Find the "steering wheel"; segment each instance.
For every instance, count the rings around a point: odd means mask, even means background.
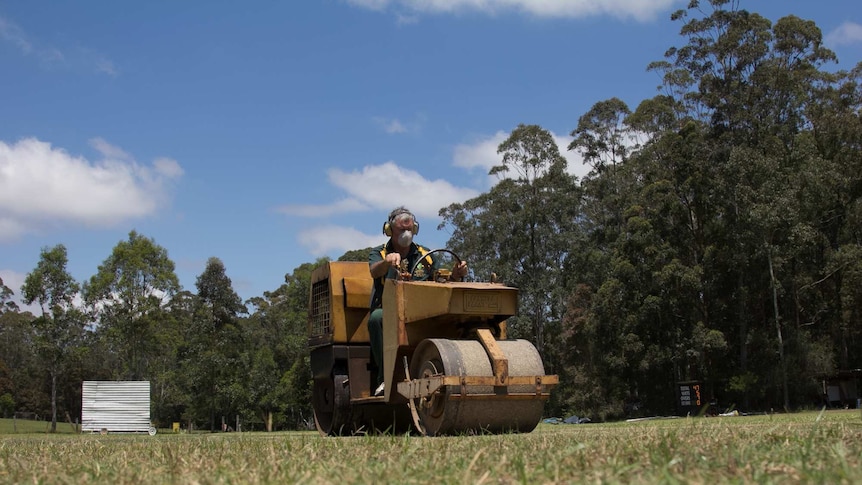
[[[425,258],[435,253],[445,252],[450,254],[456,261],[455,266],[459,265],[462,261],[460,257],[452,251],[448,249],[444,249],[435,249],[430,251],[421,257],[413,266],[410,271],[410,277],[413,281],[414,273],[415,271]]]

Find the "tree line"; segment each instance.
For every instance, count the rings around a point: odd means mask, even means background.
[[[787,409],[823,405],[822,379],[838,371],[862,368],[862,203],[862,114],[861,63],[850,71],[828,70],[838,59],[823,43],[820,29],[812,22],[790,15],[775,22],[738,8],[735,1],[694,2],[673,15],[687,44],[667,50],[665,58],[647,66],[661,77],[659,94],[631,109],[617,97],[597,102],[578,121],[567,149],[580,153],[591,170],[581,181],[566,173],[566,162],[549,132],[537,125],[520,125],[498,149],[502,162],[489,172],[506,176],[487,193],[440,211],[453,235],[450,246],[470,259],[472,268],[483,277],[493,272],[522,289],[520,314],[512,323],[516,334],[534,339],[550,370],[561,375],[561,384],[553,396],[552,409],[606,418],[674,411],[676,383],[694,381],[701,383],[714,407],[750,410]]]
[[[850,71],[835,70],[836,55],[823,45],[822,33],[814,23],[790,15],[773,22],[728,0],[710,0],[673,13],[684,42],[647,67],[661,78],[658,94],[632,109],[617,97],[600,101],[578,119],[567,150],[579,152],[591,170],[582,180],[573,177],[551,133],[538,125],[520,124],[498,148],[500,163],[489,171],[499,182],[478,197],[441,208],[442,225],[452,234],[447,246],[469,262],[474,279],[496,279],[519,288],[519,315],[509,320],[510,336],[531,339],[539,350],[549,372],[561,375],[546,412],[604,419],[674,412],[676,382],[700,381],[714,407],[750,410],[791,409],[822,404],[821,378],[841,370],[862,368],[862,119],[862,62]],[[78,284],[66,271],[65,247],[45,248],[22,289],[23,300],[40,306],[39,316],[18,311],[10,288],[0,285],[0,413],[26,409],[48,415],[80,415],[80,381],[96,379],[148,379],[153,385],[153,417],[159,422],[183,421],[216,430],[223,416],[241,415],[265,429],[301,427],[311,415],[306,323],[309,277],[319,260],[294,269],[279,288],[243,303],[234,291],[220,259],[210,258],[193,292],[181,290],[165,249],[135,231],[118,244],[90,280]],[[368,249],[356,249],[339,259],[367,261]]]
[[[66,248],[61,244],[42,250],[36,268],[26,276],[20,295],[25,304],[38,306],[37,315],[21,311],[14,302],[14,292],[0,281],[0,410],[4,418],[19,410],[51,418],[53,431],[58,420],[80,417],[82,380],[150,380],[152,391],[152,419],[162,427],[178,421],[200,429],[218,430],[226,417],[231,424],[238,415],[249,426],[267,430],[304,427],[310,418],[310,374],[305,337],[308,284],[313,263],[304,264],[285,276],[285,283],[275,290],[242,303],[220,259],[212,257],[196,280],[196,293],[182,290],[167,251],[152,240],[132,230],[127,239],[118,243],[94,276],[81,285],[66,270],[68,262]]]

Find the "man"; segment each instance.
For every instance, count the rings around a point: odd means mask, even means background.
[[[420,260],[424,270],[414,273],[414,280],[422,280],[432,277],[438,263],[432,255],[428,255],[429,250],[413,242],[413,236],[419,232],[419,225],[414,216],[409,210],[402,206],[392,211],[383,227],[383,233],[391,238],[386,243],[371,250],[369,256],[369,269],[374,282],[370,306],[371,313],[368,322],[368,327],[372,357],[378,370],[377,380],[378,386],[374,396],[382,395],[384,389],[383,378],[383,335],[382,324],[383,318],[382,299],[385,279],[396,279],[401,270],[410,271]],[[462,261],[452,269],[450,280],[459,282],[467,273],[467,263]]]

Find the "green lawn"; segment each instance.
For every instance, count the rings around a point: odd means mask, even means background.
[[[0,435],[17,434],[49,433],[50,429],[50,421],[39,421],[16,419],[18,420],[8,419],[0,419]],[[56,432],[60,434],[72,434],[76,433],[74,426],[66,422],[58,422]]]
[[[336,484],[381,482],[390,483],[818,483],[862,483],[862,417],[858,410],[762,416],[715,418],[687,418],[620,423],[573,425],[541,425],[531,434],[426,438],[414,436],[368,436],[323,439],[313,432],[267,433],[120,435],[29,434],[0,436],[0,483],[329,483]]]

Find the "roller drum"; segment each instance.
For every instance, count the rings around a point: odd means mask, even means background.
[[[488,395],[488,398],[477,397],[460,400],[461,386],[445,386],[429,398],[420,399],[417,404],[421,422],[427,435],[440,435],[479,432],[499,433],[508,432],[531,432],[541,420],[544,402],[541,398],[494,396],[494,386],[467,386],[467,395]],[[489,357],[481,343],[475,340],[426,339],[416,348],[411,365],[412,378],[430,377],[434,375],[463,376],[494,376]],[[508,361],[509,376],[544,376],[544,367],[536,348],[527,340],[503,340],[496,342]],[[508,386],[508,393],[536,394],[535,385]]]

